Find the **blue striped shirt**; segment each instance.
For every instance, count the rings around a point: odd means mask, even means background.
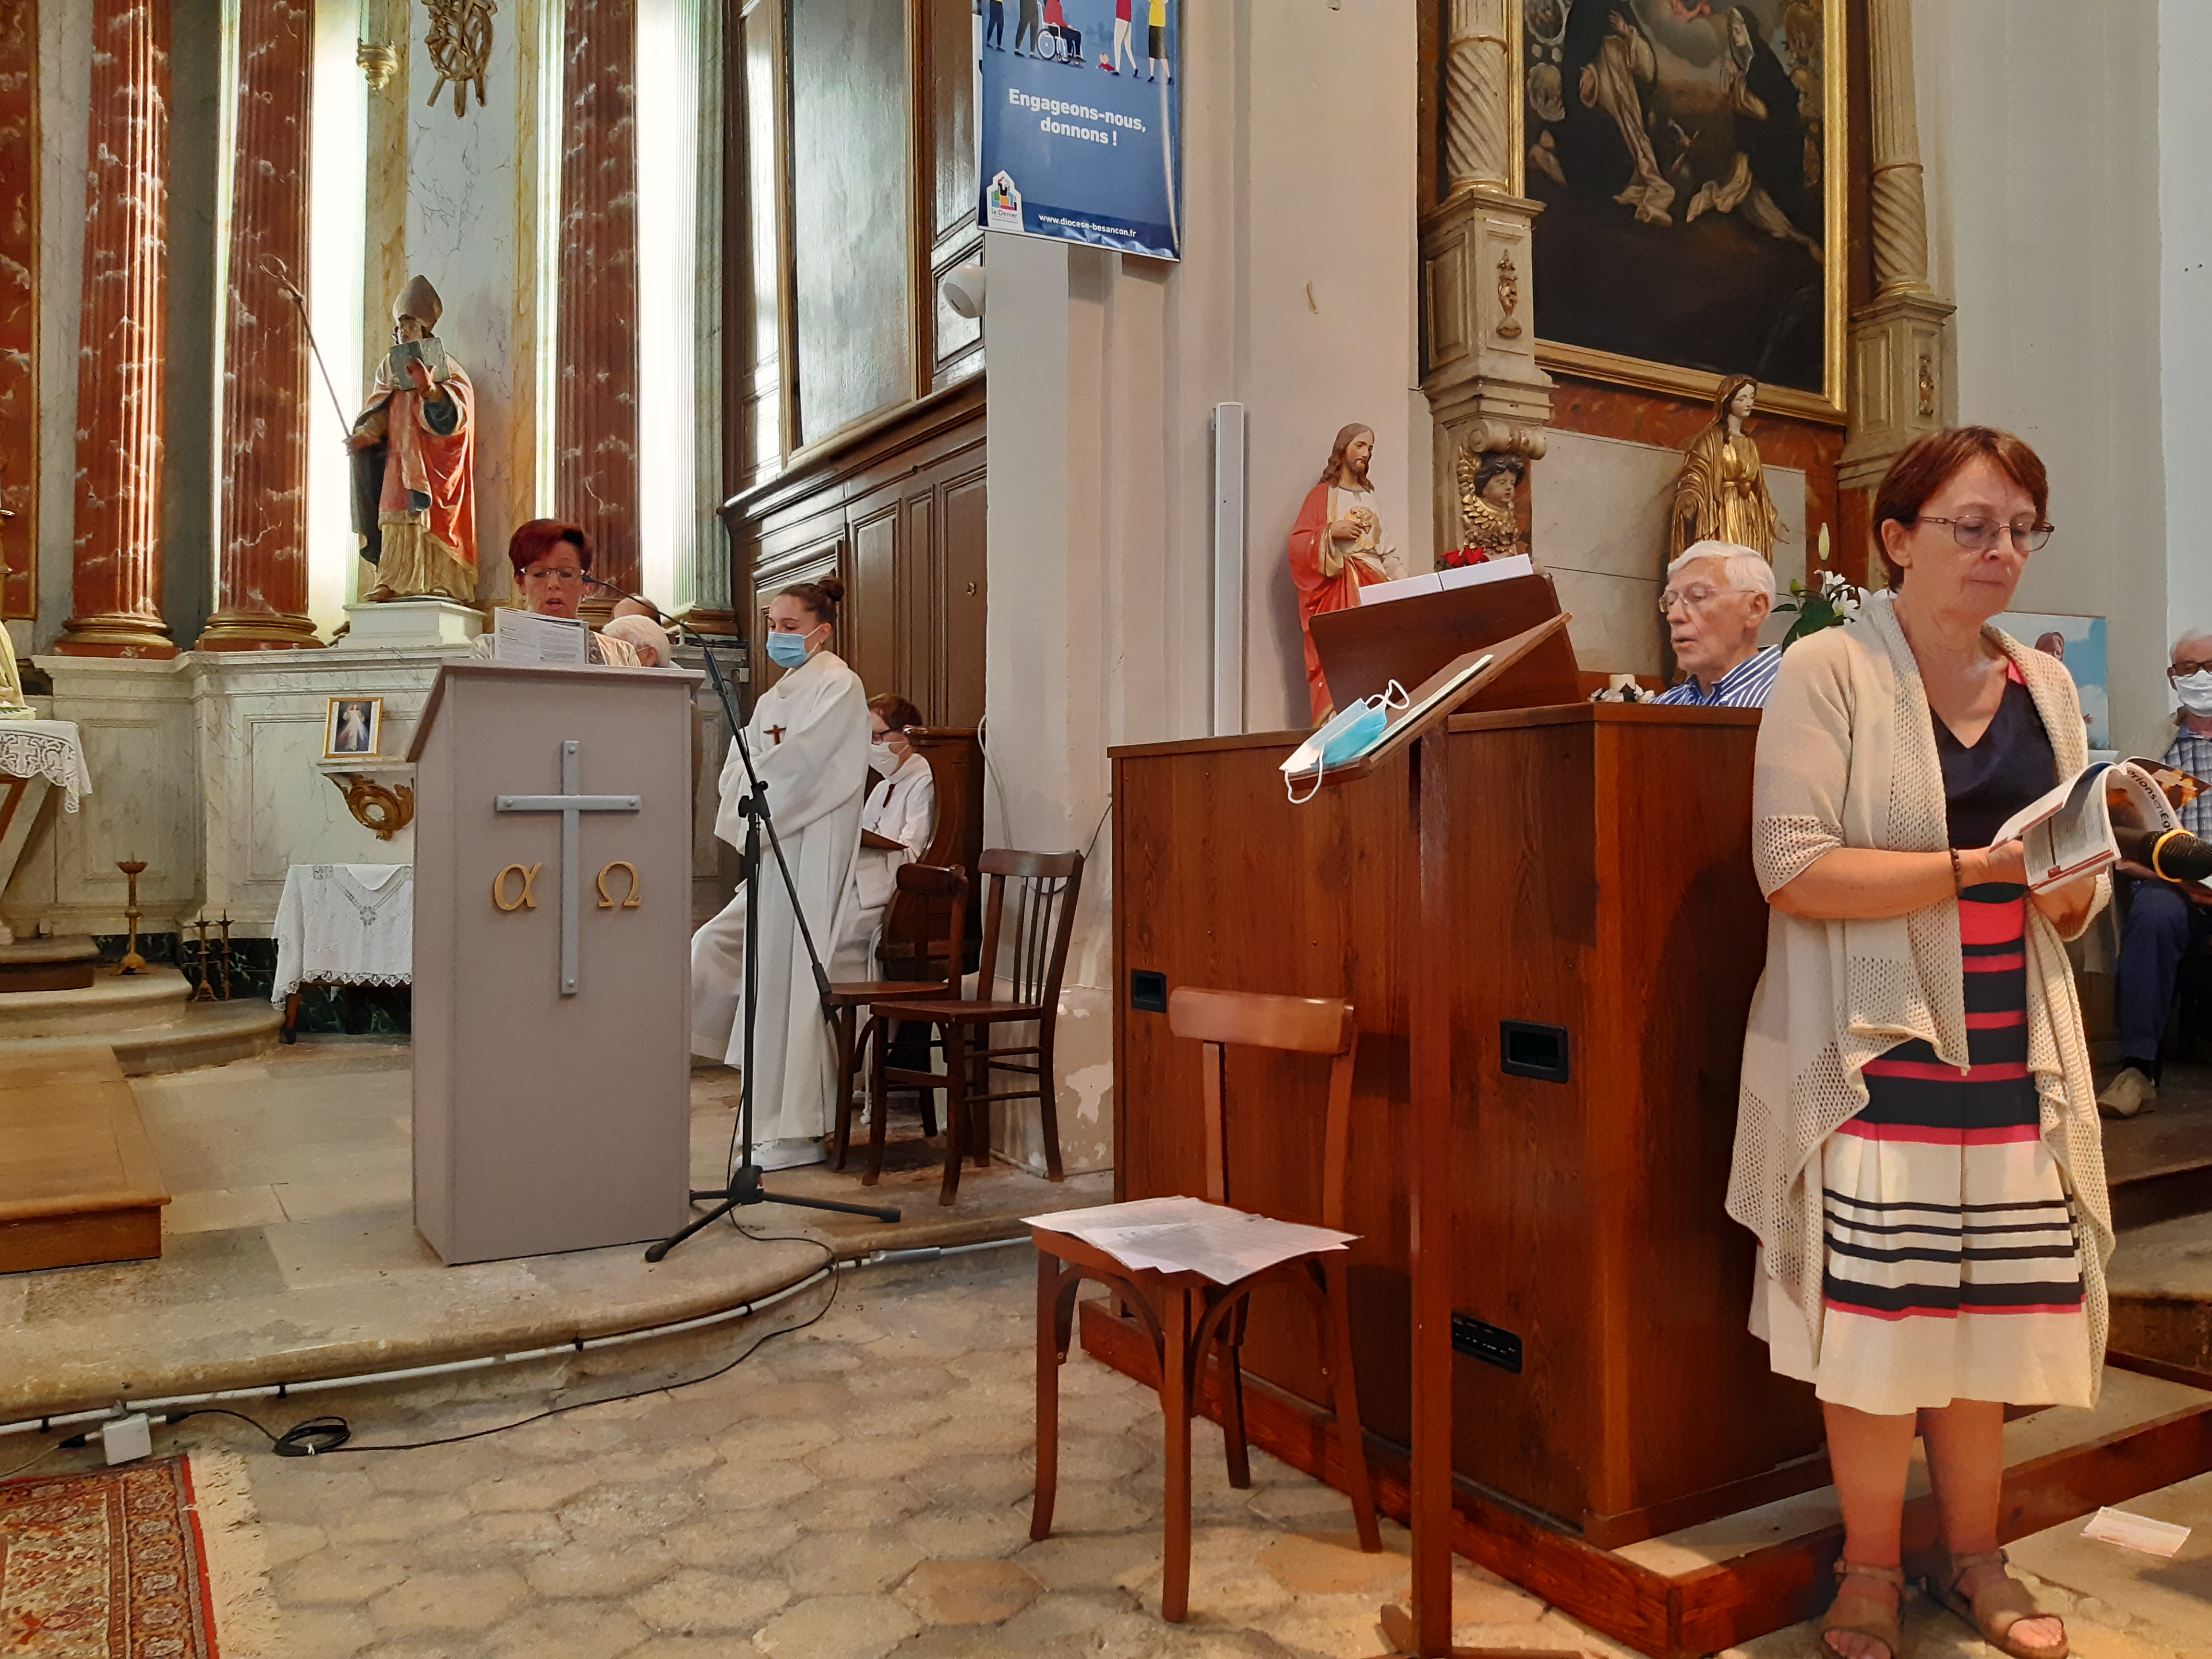
[[[1762,708],[1778,672],[1783,652],[1778,646],[1759,651],[1724,675],[1708,690],[1701,691],[1696,678],[1690,677],[1655,700],[1662,704],[1739,708]]]

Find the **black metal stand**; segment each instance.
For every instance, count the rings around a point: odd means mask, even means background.
[[[691,1237],[738,1208],[767,1203],[872,1218],[891,1224],[902,1220],[898,1209],[773,1194],[763,1184],[763,1171],[754,1163],[754,1050],[757,991],[763,831],[782,879],[822,1000],[823,1018],[829,1019],[829,979],[814,942],[773,823],[765,786],[755,771],[731,690],[710,641],[686,629],[684,633],[702,651],[711,682],[725,712],[748,780],[741,810],[746,821],[743,878],[747,896],[738,1158],[725,1188],[691,1192],[692,1202],[714,1200],[715,1207],[647,1250],[646,1261],[656,1263]]]

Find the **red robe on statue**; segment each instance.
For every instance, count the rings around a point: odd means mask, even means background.
[[[1333,703],[1312,638],[1310,623],[1315,615],[1357,606],[1361,580],[1382,580],[1381,572],[1364,568],[1360,558],[1340,556],[1328,542],[1326,532],[1330,521],[1331,486],[1322,483],[1309,492],[1288,541],[1288,557],[1296,584],[1313,721],[1318,725]]]

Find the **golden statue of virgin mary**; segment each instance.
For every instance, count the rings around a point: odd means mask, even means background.
[[[1723,381],[1715,400],[1713,420],[1687,449],[1674,489],[1668,544],[1669,561],[1700,540],[1723,541],[1754,550],[1771,562],[1779,514],[1766,488],[1758,447],[1743,428],[1756,403],[1757,384],[1747,376],[1732,376]]]

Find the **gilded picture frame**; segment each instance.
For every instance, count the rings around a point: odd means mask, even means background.
[[[1762,410],[1839,425],[1846,421],[1848,95],[1845,0],[1511,0],[1517,70],[1516,188],[1544,205],[1532,228],[1539,365],[1575,377],[1706,401],[1730,374],[1753,375]]]
[[[343,696],[327,699],[324,760],[368,760],[380,757],[383,700],[380,696]]]

